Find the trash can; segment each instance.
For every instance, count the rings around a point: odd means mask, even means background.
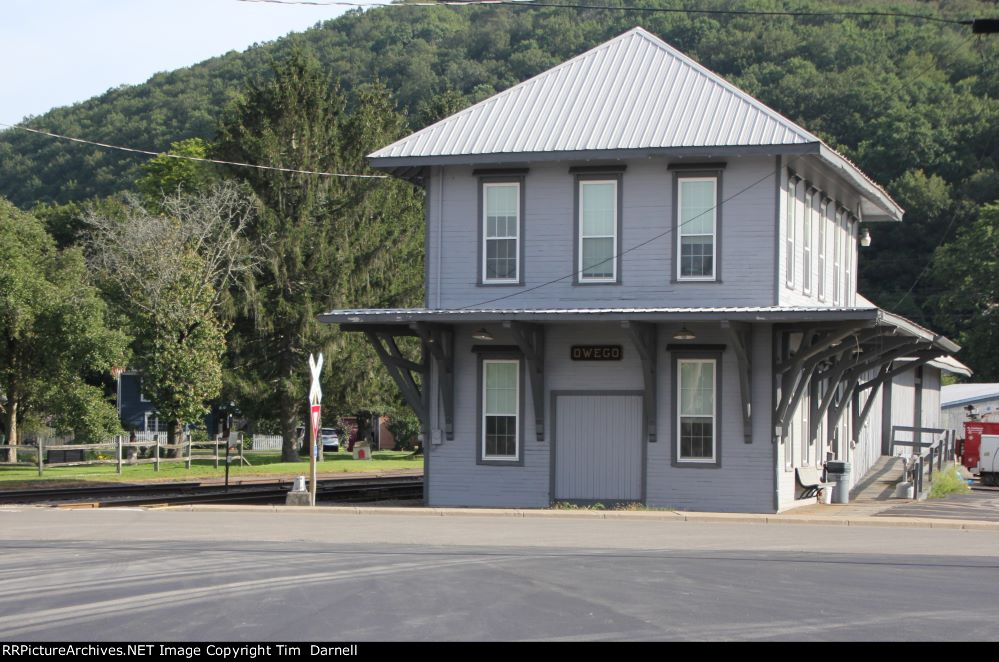
[[[849,503],[849,494],[850,476],[851,470],[850,463],[843,461],[827,461],[826,468],[827,482],[831,482],[835,484],[833,490],[832,501],[836,504],[845,504]]]

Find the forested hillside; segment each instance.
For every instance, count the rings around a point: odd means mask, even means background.
[[[353,12],[298,35],[153,77],[147,84],[116,89],[72,107],[57,109],[27,122],[29,126],[87,139],[163,151],[171,142],[195,136],[214,142],[221,110],[239,94],[246,81],[269,76],[273,59],[285,57],[295,45],[312,52],[347,91],[377,79],[392,91],[411,128],[419,128],[454,103],[455,92],[471,103],[515,84],[636,25],[643,26],[829,142],[886,187],[907,212],[903,227],[872,226],[874,245],[861,254],[861,290],[881,305],[955,335],[987,319],[996,294],[985,293],[983,307],[959,312],[941,298],[955,293],[945,265],[925,271],[935,248],[977,222],[979,206],[999,198],[999,62],[996,36],[972,36],[969,26],[936,21],[884,17],[776,16],[623,12],[590,8],[443,7],[392,7]],[[27,210],[39,202],[77,201],[133,187],[142,158],[10,130],[0,133],[0,193]],[[995,5],[967,0],[948,2],[839,2],[832,0],[752,0],[735,4],[718,0],[605,2],[633,6],[812,11],[853,11],[904,12],[948,20],[992,14]],[[970,291],[981,296],[980,286],[969,281]]]

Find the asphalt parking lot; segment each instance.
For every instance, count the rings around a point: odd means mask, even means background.
[[[943,519],[954,519],[999,522],[999,488],[976,487],[968,494],[951,495],[943,499],[933,499],[896,506],[876,514],[877,517],[921,517]]]
[[[994,586],[999,582],[999,530],[938,529],[885,519],[883,526],[706,522],[642,518],[536,517],[486,516],[470,511],[460,516],[435,516],[428,513],[348,514],[346,510],[234,510],[222,512],[122,509],[71,510],[1,507],[0,639],[7,641],[195,641],[690,640],[999,640]]]

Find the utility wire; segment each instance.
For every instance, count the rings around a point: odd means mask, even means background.
[[[345,0],[236,0],[240,2],[267,4],[319,6],[341,6],[359,8],[386,7],[479,6],[507,6],[536,8],[593,9],[624,12],[690,14],[703,14],[749,16],[833,17],[883,17],[911,19],[953,24],[966,24],[967,21],[900,12],[874,11],[795,11],[732,9],[712,9],[622,6],[541,2],[526,0],[442,0],[437,2],[425,1],[388,3],[362,2],[353,2]]]
[[[297,174],[303,174],[327,177],[376,179],[388,179],[390,175],[342,173],[314,171],[229,161],[174,154],[166,152],[159,152],[92,141],[63,135],[19,125],[0,123],[0,126],[16,129],[40,135],[103,148],[151,156],[161,156],[175,159],[251,168]]]

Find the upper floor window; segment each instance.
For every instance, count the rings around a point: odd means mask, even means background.
[[[795,280],[795,246],[797,219],[797,193],[800,179],[795,176],[790,176],[788,183],[788,190],[786,216],[785,239],[785,261],[786,283],[789,288],[793,288]]]
[[[679,177],[677,184],[677,202],[678,280],[714,280],[716,276],[717,230],[717,177]]]
[[[802,246],[803,267],[802,272],[802,286],[805,294],[810,294],[812,286],[812,238],[814,205],[818,199],[818,194],[815,189],[811,189],[806,192],[805,200],[803,221]]]
[[[834,205],[830,199],[825,198],[821,206],[818,221],[818,233],[817,260],[818,264],[817,273],[817,295],[820,300],[824,301],[826,297],[826,275],[827,263],[826,259],[827,241],[827,227],[833,220]]]
[[[484,182],[482,186],[482,282],[486,284],[499,283],[517,283],[520,279],[520,272],[521,186],[519,182]]]
[[[853,239],[853,219],[849,214],[844,214],[843,223],[843,239],[844,243],[843,264],[843,304],[848,306],[853,304],[852,289],[852,263],[853,251],[856,245]]]
[[[578,226],[577,271],[578,282],[616,282],[618,278],[618,255],[619,199],[617,179],[579,179],[578,184]]]
[[[833,227],[833,303],[838,306],[841,302],[841,284],[842,280],[841,271],[841,264],[842,260],[841,253],[841,230],[844,214],[843,210],[838,209],[835,215],[835,219]]]

